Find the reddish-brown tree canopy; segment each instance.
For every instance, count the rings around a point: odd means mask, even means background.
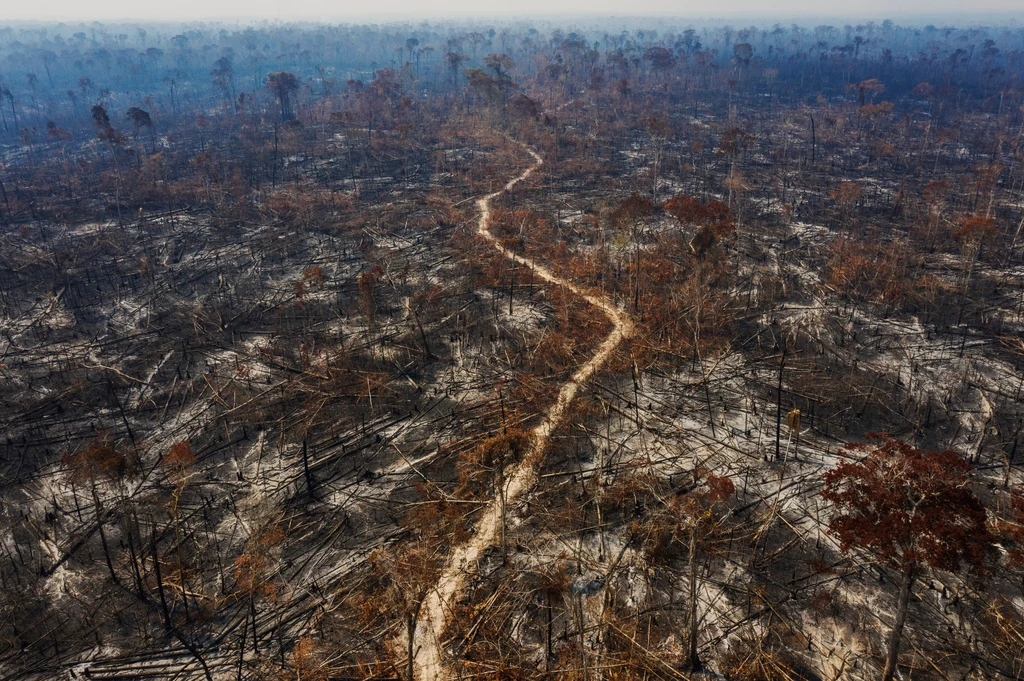
[[[871,435],[872,442],[847,445],[846,451],[853,454],[867,453],[860,462],[844,462],[825,474],[823,497],[835,505],[838,512],[830,522],[830,529],[839,539],[844,552],[854,547],[867,549],[893,568],[914,570],[924,565],[951,571],[969,570],[976,572],[985,569],[992,550],[992,538],[987,529],[985,508],[970,488],[969,465],[953,451],[924,452],[904,442],[881,435]]]
[[[166,466],[177,469],[184,469],[191,465],[196,461],[196,455],[192,452],[189,440],[182,440],[172,445],[164,458],[163,462]]]
[[[625,226],[652,214],[654,210],[654,205],[652,201],[634,192],[634,193],[613,210],[611,214],[611,219],[621,225]]]
[[[84,449],[64,457],[64,463],[71,469],[73,481],[79,482],[103,479],[113,481],[133,475],[136,471],[133,463],[124,453],[117,449],[109,438],[101,436],[87,445]]]
[[[994,218],[977,215],[971,215],[964,218],[959,229],[954,235],[955,238],[967,241],[974,240],[983,240],[996,232],[996,222]]]
[[[682,223],[703,226],[711,226],[715,228],[716,233],[728,234],[732,227],[732,216],[727,206],[719,201],[711,201],[705,204],[688,195],[679,195],[668,201],[665,205],[665,210]]]
[[[732,215],[727,205],[719,201],[711,201],[705,204],[688,195],[679,195],[668,201],[664,207],[665,211],[676,218],[682,225],[695,225],[699,227],[690,245],[694,252],[700,257],[719,240],[731,236],[735,228]]]
[[[735,485],[729,476],[718,476],[702,467],[693,471],[692,487],[684,494],[678,494],[671,506],[686,519],[686,523],[692,523],[699,527],[716,523],[720,520],[724,512],[724,505],[731,499],[735,492]]]

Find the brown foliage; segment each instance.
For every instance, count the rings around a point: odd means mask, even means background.
[[[689,246],[679,239],[668,238],[659,242],[656,250],[647,254],[639,273],[641,293],[639,325],[643,335],[636,342],[651,351],[680,356],[697,352],[704,356],[713,355],[728,344],[725,334],[734,318],[728,311],[732,298],[729,292],[725,258],[708,258],[700,259],[694,256]]]
[[[165,456],[163,461],[164,465],[175,470],[182,471],[190,466],[196,461],[196,456],[192,451],[189,440],[182,440],[172,445]]]
[[[664,479],[648,469],[635,465],[619,473],[614,479],[603,491],[601,498],[602,508],[609,510],[625,510],[627,505],[631,505],[633,509],[637,509],[652,502],[660,494],[664,492]]]
[[[277,585],[268,579],[270,571],[268,558],[256,553],[244,553],[235,559],[233,574],[237,589],[246,595],[259,596],[273,601],[277,594]]]
[[[382,614],[385,618],[396,616],[408,617],[416,614],[427,591],[434,584],[441,566],[439,555],[426,543],[419,540],[405,544],[376,549],[366,558],[371,574],[367,600],[362,609],[363,615],[368,621],[377,620]]]
[[[369,326],[373,328],[375,323],[377,307],[376,292],[376,286],[379,279],[383,274],[383,270],[379,265],[374,267],[359,274],[358,285],[361,298],[361,304]]]
[[[233,572],[236,588],[242,593],[252,597],[260,597],[270,601],[276,600],[279,593],[280,585],[273,577],[270,552],[285,541],[286,536],[283,528],[275,523],[267,526],[251,537],[247,550],[235,559]]]
[[[954,237],[959,240],[966,242],[975,242],[982,241],[996,232],[996,221],[994,218],[977,215],[969,215],[961,220],[959,229],[954,233]]]
[[[76,482],[106,480],[111,481],[120,480],[133,475],[136,471],[136,467],[133,461],[123,452],[117,449],[111,439],[105,436],[101,436],[91,442],[82,450],[64,457],[64,463],[70,468],[72,480]]]
[[[884,101],[877,104],[866,104],[858,108],[858,114],[865,118],[874,119],[878,119],[890,114],[894,109],[895,106],[892,102]]]
[[[402,520],[401,524],[403,528],[413,533],[417,538],[432,541],[442,541],[447,544],[456,544],[467,540],[470,536],[467,526],[467,510],[464,505],[454,502],[450,495],[446,494],[436,486],[419,481],[413,485],[422,501],[416,502]]]
[[[668,504],[635,527],[636,533],[642,538],[645,551],[649,560],[656,563],[672,560],[683,545],[688,545],[691,533],[694,546],[700,546],[701,556],[710,557],[717,554],[713,539],[722,529],[721,524],[725,516],[725,503],[734,495],[734,484],[730,478],[716,475],[703,468],[691,471],[692,479],[684,489],[677,491]]]
[[[1014,604],[1004,596],[998,596],[988,602],[977,621],[980,629],[978,639],[988,644],[986,655],[1002,662],[1006,669],[1018,674],[1024,669],[1024,624]]]
[[[697,225],[720,224],[731,220],[731,216],[727,206],[719,201],[710,201],[705,205],[689,195],[679,195],[668,201],[664,207],[665,211],[684,224]]]
[[[726,204],[719,201],[713,201],[703,204],[692,197],[685,195],[678,195],[666,203],[665,210],[676,218],[683,225],[698,226],[697,230],[689,245],[692,252],[701,258],[718,241],[732,235],[735,229],[733,217]]]
[[[730,156],[736,156],[749,147],[756,141],[754,137],[748,134],[742,128],[732,128],[724,133],[719,144],[721,150]]]
[[[633,223],[643,218],[648,217],[654,213],[654,205],[652,201],[634,192],[624,201],[611,212],[610,217],[615,224],[621,227],[628,227]]]
[[[837,512],[829,522],[830,530],[839,540],[844,552],[856,547],[870,552],[891,567],[902,570],[914,570],[925,565],[949,571],[985,572],[992,556],[992,538],[986,526],[986,510],[969,486],[970,465],[952,451],[924,452],[904,442],[881,435],[871,435],[868,443],[847,444],[845,450],[850,456],[866,455],[861,461],[845,461],[825,474],[822,497],[834,505]]]
[[[839,183],[839,186],[829,192],[829,194],[844,211],[848,210],[857,201],[861,198],[863,192],[860,186],[854,182],[846,181]]]
[[[875,78],[871,78],[854,84],[847,85],[847,89],[857,93],[858,99],[858,104],[865,105],[866,99],[869,94],[872,99],[878,94],[885,90],[885,85]]]
[[[535,677],[536,671],[530,663],[523,659],[523,649],[512,635],[515,629],[507,624],[515,617],[522,603],[512,580],[505,579],[493,585],[485,585],[489,593],[473,593],[467,603],[455,603],[442,638],[454,639],[456,648],[460,651],[461,676],[502,681],[524,681]]]
[[[810,677],[801,675],[788,652],[778,647],[771,647],[764,641],[757,641],[748,636],[730,648],[722,661],[722,673],[729,679],[735,681],[799,681]]]
[[[303,281],[309,285],[318,289],[322,288],[326,281],[326,277],[322,267],[318,265],[313,265],[306,268],[303,272]]]
[[[287,681],[326,681],[330,678],[324,665],[323,654],[312,637],[305,635],[300,638],[288,658],[287,666],[281,678]]]
[[[928,98],[934,94],[934,87],[927,82],[922,82],[913,88],[911,94],[917,97]]]
[[[910,255],[902,248],[871,241],[853,240],[844,238],[833,243],[830,248],[830,254],[827,266],[828,282],[838,293],[851,299],[882,303],[889,303],[899,300],[906,288],[906,269]]]
[[[527,450],[531,441],[529,433],[517,428],[512,428],[503,433],[486,439],[476,447],[466,452],[460,457],[456,467],[459,475],[459,484],[454,492],[463,499],[481,492],[483,487],[499,468],[504,467],[520,459]]]

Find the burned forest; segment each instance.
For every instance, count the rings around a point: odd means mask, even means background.
[[[577,21],[475,19],[394,23],[0,23],[0,679],[667,681],[1013,680],[1024,678],[1024,28],[1012,23],[941,25],[885,20],[827,24],[581,18]]]

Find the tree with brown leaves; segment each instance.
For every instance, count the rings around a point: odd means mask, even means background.
[[[104,527],[106,513],[104,509],[98,487],[103,481],[120,487],[125,480],[135,474],[136,468],[133,461],[117,448],[109,437],[102,435],[79,451],[64,458],[64,462],[70,470],[72,483],[88,482],[93,497],[95,517],[107,566],[112,579],[117,584],[119,580],[114,568]]]
[[[889,639],[882,681],[891,681],[896,671],[903,629],[914,583],[927,567],[958,573],[982,573],[987,570],[994,542],[986,526],[986,510],[970,487],[970,465],[953,451],[925,452],[907,443],[882,435],[870,435],[870,442],[847,445],[843,452],[852,456],[865,455],[860,460],[843,462],[825,474],[822,497],[834,505],[836,512],[829,524],[830,532],[837,537],[844,553],[856,549],[870,553],[882,564],[899,572],[901,577],[897,608]]]

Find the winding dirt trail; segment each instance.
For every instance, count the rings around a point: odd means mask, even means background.
[[[477,232],[507,258],[532,269],[538,276],[575,294],[603,312],[613,324],[613,328],[592,357],[578,369],[561,388],[556,401],[547,411],[542,421],[532,430],[530,450],[506,478],[506,504],[511,505],[534,486],[541,456],[551,434],[561,422],[565,412],[578,390],[609,358],[615,349],[632,331],[632,321],[608,299],[594,294],[556,275],[538,263],[507,250],[488,229],[491,216],[490,202],[526,178],[544,162],[535,151],[527,149],[535,160],[534,164],[506,184],[503,189],[478,199],[477,204],[480,211]],[[477,560],[487,548],[498,543],[501,526],[501,508],[497,497],[489,503],[479,521],[475,535],[467,542],[454,548],[436,586],[427,596],[421,606],[416,626],[416,649],[413,662],[413,673],[415,681],[441,681],[451,677],[443,661],[441,635],[446,625],[451,602],[464,587],[466,578],[474,568]]]

